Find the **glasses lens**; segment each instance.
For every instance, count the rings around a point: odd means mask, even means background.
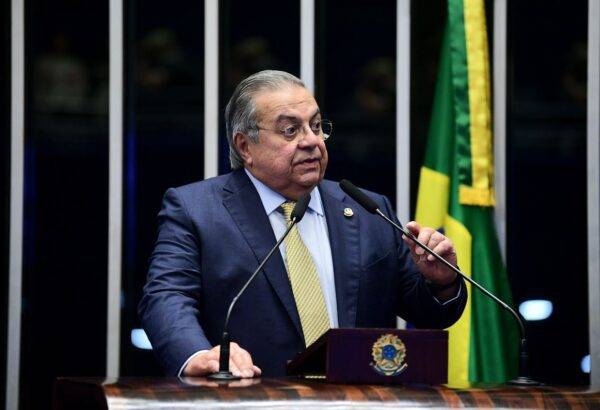
[[[322,120],[321,126],[322,128],[323,136],[324,140],[326,140],[330,138],[332,133],[332,122],[328,120]]]

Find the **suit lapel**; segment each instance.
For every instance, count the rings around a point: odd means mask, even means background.
[[[331,183],[324,183],[319,186],[328,228],[334,271],[339,327],[355,327],[360,270],[360,248],[359,225],[359,213],[355,212],[353,216],[349,217],[344,216],[344,209],[349,206],[348,199],[344,193],[336,189],[331,189]]]
[[[223,203],[240,230],[256,257],[257,264],[262,261],[276,242],[275,236],[268,217],[265,212],[258,193],[243,169],[233,172],[224,187],[224,196]],[[263,271],[267,279],[285,308],[301,338],[303,337],[298,313],[285,266],[280,252],[276,252],[264,266]]]

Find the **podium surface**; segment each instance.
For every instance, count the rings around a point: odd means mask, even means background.
[[[530,388],[521,388],[502,385],[472,385],[464,387],[415,385],[356,385],[328,383],[323,380],[310,380],[289,377],[281,378],[246,379],[221,385],[203,378],[59,378],[55,384],[54,409],[148,409],[247,408],[281,409],[374,408],[390,407],[407,408],[422,407],[511,408],[600,408],[600,389],[591,389],[584,387],[567,387],[545,386]]]

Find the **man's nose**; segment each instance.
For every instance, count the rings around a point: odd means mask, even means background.
[[[321,133],[315,134],[309,126],[305,125],[302,129],[302,133],[301,137],[298,142],[298,146],[302,148],[313,147],[317,145],[322,138]]]

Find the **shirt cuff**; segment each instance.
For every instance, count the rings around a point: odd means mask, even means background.
[[[460,297],[461,296],[462,288],[462,279],[459,283],[459,288],[455,296],[444,302],[440,302],[436,297],[432,295],[436,302],[437,302],[441,305],[444,306],[454,301]]]
[[[207,350],[201,350],[199,351],[198,351],[193,354],[184,362],[179,371],[177,374],[178,377],[181,377],[183,372],[183,371],[189,362],[196,356],[201,353],[209,351]]]

